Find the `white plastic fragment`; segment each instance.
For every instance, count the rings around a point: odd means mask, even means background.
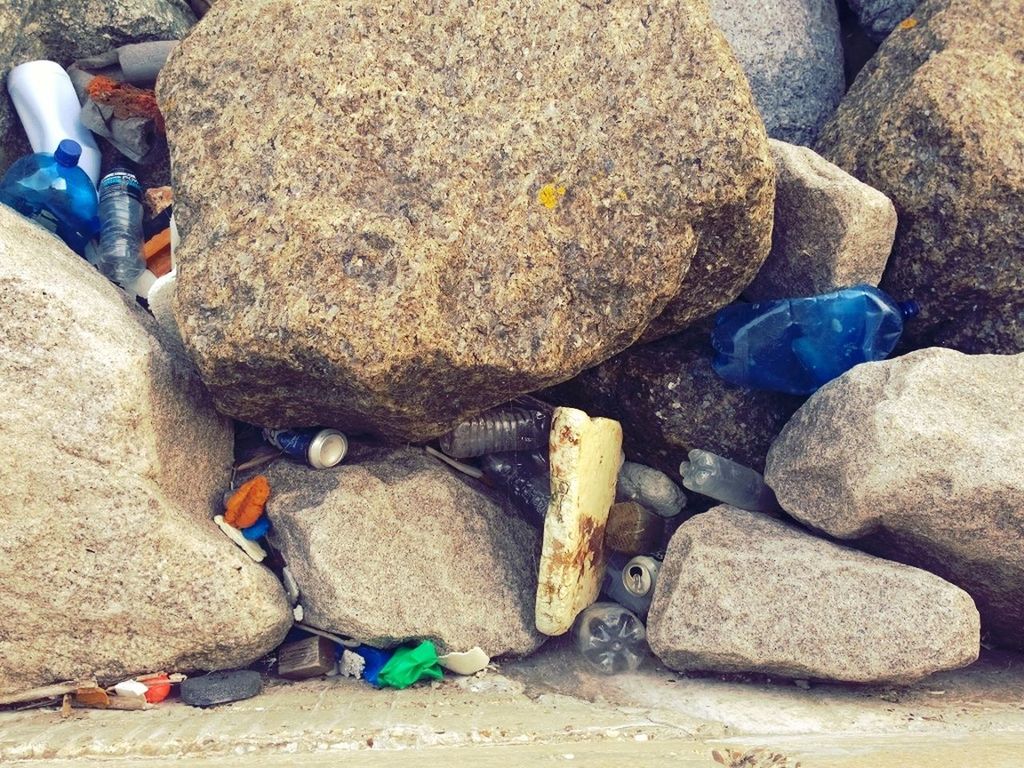
[[[438,657],[439,664],[446,669],[460,675],[472,675],[486,668],[490,661],[490,657],[478,646],[464,652],[452,652]]]
[[[349,650],[343,650],[339,665],[339,674],[346,677],[361,678],[365,665],[365,659],[359,654]]]
[[[293,613],[294,621],[298,623],[302,623],[304,616],[304,608],[300,605],[295,605],[293,608]]]
[[[144,696],[148,691],[148,686],[133,679],[129,679],[115,685],[113,689],[115,694],[122,696]]]
[[[223,515],[216,515],[213,520],[227,536],[257,563],[266,558],[267,553],[257,542],[246,539],[240,531],[229,524],[225,521]]]

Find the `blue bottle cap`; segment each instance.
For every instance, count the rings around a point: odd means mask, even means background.
[[[64,139],[59,144],[54,154],[54,158],[60,166],[71,167],[77,166],[81,155],[81,147],[79,143],[70,139]]]

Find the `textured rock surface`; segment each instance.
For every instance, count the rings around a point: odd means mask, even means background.
[[[769,135],[796,144],[812,145],[822,126],[835,110],[845,90],[843,55],[835,0],[765,0],[753,5],[747,0],[710,0],[712,17],[725,34],[745,71]]]
[[[856,14],[861,26],[872,40],[879,42],[886,38],[900,22],[909,17],[917,5],[919,0],[847,0],[851,8]]]
[[[650,646],[665,664],[677,670],[745,671],[855,682],[908,682],[941,670],[963,667],[977,659],[979,648],[979,617],[969,594],[928,572],[872,557],[814,537],[789,525],[746,511],[721,505],[684,523],[672,538],[658,579],[647,627]]]
[[[191,364],[158,336],[159,327],[98,273],[49,234],[0,205],[0,293],[5,313],[0,325],[0,384],[6,400],[0,435],[0,578],[5,606],[0,616],[0,692],[94,674],[106,680],[164,668],[212,668],[244,665],[273,648],[291,624],[288,608],[276,579],[229,544],[208,516],[228,479],[232,453],[232,428],[214,412]]]
[[[162,39],[180,39],[197,20],[185,0],[64,0],[55,3],[44,0],[5,0],[0,6],[0,80],[4,80],[10,67],[35,59],[52,59],[65,66],[78,58],[97,54],[126,43]],[[17,116],[4,90],[0,103],[0,175],[18,157],[30,150]]]
[[[383,647],[416,638],[434,640],[440,652],[464,652],[478,645],[490,656],[528,654],[544,641],[533,625],[540,540],[539,532],[485,492],[469,485],[438,461],[415,449],[401,449],[386,455],[362,455],[353,444],[353,454],[335,469],[319,471],[279,460],[265,472],[273,490],[267,509],[274,527],[274,536],[298,585],[306,623]]]
[[[1001,643],[1024,648],[1024,551],[1019,544],[1024,526],[1024,418],[1024,356],[969,356],[945,349],[927,349],[889,361],[859,366],[817,392],[793,418],[770,451],[766,480],[776,492],[782,508],[801,521],[842,539],[872,538],[866,543],[875,551],[932,570],[967,590],[975,599],[987,630]]]
[[[899,299],[913,297],[921,304],[922,314],[909,324],[904,337],[912,347],[945,346],[968,352],[1024,352],[1024,147],[1024,11],[1019,0],[925,0],[913,15],[918,25],[893,32],[863,71],[822,135],[817,150],[856,177],[890,196],[900,219],[895,244],[881,287]]]
[[[691,448],[702,448],[761,470],[771,442],[803,401],[798,397],[732,386],[719,377],[711,367],[710,324],[702,323],[675,336],[629,350],[559,386],[545,391],[542,396],[553,403],[576,406],[596,415],[612,416],[623,424],[626,456],[664,471],[679,482],[678,467]]]
[[[628,346],[659,315],[652,337],[713,311],[745,287],[768,252],[774,177],[764,135],[742,73],[697,0],[584,4],[562,0],[545,4],[449,2],[424,15],[421,3],[402,0],[388,9],[360,0],[344,12],[328,0],[242,2],[226,0],[217,4],[170,59],[158,88],[171,140],[176,186],[176,219],[182,235],[177,310],[183,335],[220,408],[263,426],[319,423],[413,438],[438,435],[462,415],[564,379]]]
[[[878,286],[893,244],[897,222],[895,207],[885,195],[862,183],[808,148],[772,140],[770,144],[777,171],[777,181],[772,248],[768,258],[744,294],[754,300],[813,295],[861,283]]]

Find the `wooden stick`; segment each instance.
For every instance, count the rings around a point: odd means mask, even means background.
[[[73,693],[81,686],[95,685],[95,681],[89,681],[84,683],[76,682],[67,682],[50,685],[27,690],[17,693],[0,696],[0,705],[11,704],[58,697],[68,693]]]

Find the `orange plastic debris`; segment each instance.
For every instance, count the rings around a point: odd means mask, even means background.
[[[94,102],[111,106],[115,117],[122,119],[140,117],[152,119],[159,134],[165,132],[164,119],[159,110],[154,92],[114,80],[105,76],[99,75],[92,78],[86,87],[87,94]]]
[[[913,28],[918,25],[918,21],[915,17],[910,17],[905,19],[898,25],[900,29],[904,30],[908,30]]]
[[[148,689],[145,695],[146,702],[153,704],[158,703],[166,699],[170,692],[171,688],[170,680],[167,674],[159,674],[146,677],[139,678],[139,681],[147,685]]]
[[[172,267],[170,241],[170,230],[169,227],[151,238],[144,245],[143,254],[148,268],[155,276],[159,277],[170,272]]]
[[[228,501],[224,518],[227,523],[238,529],[246,528],[254,524],[263,514],[265,505],[270,493],[270,487],[267,478],[261,474],[241,485]]]

